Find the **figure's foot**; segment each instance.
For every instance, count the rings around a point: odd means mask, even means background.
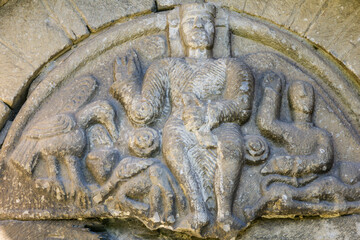
[[[40,188],[45,190],[49,193],[51,194],[59,200],[64,200],[66,197],[66,195],[63,184],[58,180],[54,178],[50,178],[48,179],[37,179],[35,180],[36,188]]]
[[[205,211],[201,211],[194,214],[192,221],[192,224],[193,228],[201,230],[201,228],[205,227],[209,222],[209,216],[206,210]]]
[[[248,222],[252,221],[257,217],[256,214],[255,209],[252,207],[246,207],[244,210],[244,214],[246,219],[247,219]]]
[[[181,230],[186,232],[190,232],[193,235],[198,237],[202,237],[201,232],[202,228],[209,224],[209,217],[208,213],[206,211],[202,212],[194,213],[190,214],[178,224],[176,228],[177,230]]]
[[[92,195],[92,199],[94,203],[98,204],[102,202],[103,201],[106,194],[105,193],[102,188],[100,188],[98,189],[94,191],[93,191]]]
[[[222,239],[235,239],[240,230],[242,230],[246,225],[246,224],[236,217],[232,215],[221,218],[217,218],[216,224],[217,222],[218,236],[222,237],[220,238]]]
[[[79,206],[80,207],[86,208],[91,206],[92,202],[91,201],[91,195],[89,191],[86,187],[81,184],[75,184],[71,186],[69,194],[69,198],[75,200],[75,204]]]

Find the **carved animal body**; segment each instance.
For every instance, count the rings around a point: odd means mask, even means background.
[[[38,123],[25,134],[19,144],[11,158],[12,162],[19,168],[30,174],[31,174],[37,163],[37,161],[40,157],[55,156],[58,158],[65,158],[69,155],[79,157],[83,154],[86,143],[86,138],[85,131],[80,127],[78,125],[74,114],[68,113],[69,114],[64,113],[46,119]]]
[[[97,123],[103,124],[111,135],[116,139],[118,134],[114,121],[115,113],[111,105],[106,101],[100,100],[87,105],[75,113],[62,113],[38,122],[29,129],[27,131],[20,140],[20,142],[11,156],[10,161],[19,169],[31,175],[40,157],[44,159],[47,163],[49,176],[52,180],[57,182],[56,177],[57,173],[55,160],[64,160],[71,180],[77,189],[82,187],[78,165],[79,158],[84,154],[87,141],[85,129],[90,125]]]

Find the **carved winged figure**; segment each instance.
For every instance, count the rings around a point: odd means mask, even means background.
[[[58,194],[58,198],[66,196],[62,183],[58,179],[57,160],[61,160],[65,163],[71,183],[70,197],[77,195],[78,201],[84,201],[84,198],[88,198],[87,193],[87,189],[82,182],[79,166],[79,159],[83,156],[87,142],[86,129],[91,125],[97,123],[104,125],[112,137],[116,139],[119,135],[114,121],[115,115],[114,109],[107,101],[99,100],[86,105],[77,112],[72,112],[62,113],[45,119],[30,126],[23,135],[15,150],[11,156],[10,161],[21,171],[31,175],[40,157],[46,161],[49,179],[37,179],[37,183],[40,184],[49,191]]]

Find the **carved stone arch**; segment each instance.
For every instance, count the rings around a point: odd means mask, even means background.
[[[198,228],[180,224],[191,212],[184,187],[168,168],[162,153],[158,151],[157,147],[140,157],[130,148],[135,145],[128,144],[128,137],[140,128],[132,126],[122,103],[121,104],[108,92],[116,77],[116,59],[128,54],[129,50],[134,49],[140,61],[142,72],[138,75],[143,76],[154,62],[171,57],[171,42],[168,38],[168,11],[134,17],[131,21],[117,23],[83,41],[57,59],[56,63],[40,74],[31,89],[27,100],[21,108],[8,133],[0,153],[5,179],[1,188],[11,188],[13,191],[2,197],[2,218],[24,220],[86,218],[100,217],[105,218],[125,218],[130,214],[141,221],[150,229],[166,228],[200,237],[220,237],[229,238],[226,232],[211,230],[213,219],[200,233]],[[308,182],[320,186],[327,180],[338,187],[335,191],[349,191],[357,186],[358,180],[341,179],[352,167],[358,167],[358,157],[360,153],[360,108],[359,89],[355,78],[325,52],[316,51],[310,43],[285,29],[243,13],[239,13],[218,7],[218,12],[222,19],[217,22],[218,32],[226,36],[214,46],[214,56],[220,58],[234,57],[249,67],[254,78],[255,86],[252,115],[248,121],[240,127],[248,142],[252,135],[264,135],[256,124],[256,119],[262,98],[263,79],[268,71],[278,73],[285,81],[281,98],[282,102],[279,120],[292,123],[287,95],[289,85],[297,79],[311,84],[315,92],[315,107],[312,120],[316,127],[327,131],[332,136],[334,156],[333,168],[318,174],[319,181],[312,179],[297,184],[278,180],[278,185],[287,183],[305,192]],[[43,132],[33,131],[37,123],[43,120],[46,127],[51,116],[66,114],[66,127],[55,125],[64,134],[76,128],[83,128],[88,139],[77,156],[82,162],[79,168],[91,193],[94,189],[96,184],[101,185],[111,180],[117,184],[125,179],[130,181],[113,196],[122,200],[120,210],[108,211],[114,205],[104,206],[101,200],[91,207],[79,199],[74,200],[67,196],[63,200],[59,195],[51,196],[42,189],[36,189],[33,178],[47,177],[40,172],[45,170],[46,166],[36,167],[38,159],[29,167],[30,177],[22,172],[18,172],[11,162],[16,155],[17,147],[29,136],[33,139],[42,137]],[[275,193],[271,192],[270,182],[265,187],[273,199],[261,203],[263,193],[261,187],[262,178],[267,179],[261,173],[266,157],[260,161],[244,166],[238,189],[233,201],[234,215],[249,224],[256,217],[278,217],[311,216],[358,213],[360,208],[357,199],[327,208],[306,209],[304,213],[294,210],[292,205],[285,205],[283,211],[269,207],[269,202],[281,200]],[[177,220],[171,215],[166,219],[158,220],[159,216],[151,216],[124,208],[127,198],[121,199],[121,195],[140,193],[130,193],[137,180],[146,182],[149,186],[159,184],[160,188],[172,181],[176,200]],[[92,107],[96,109],[107,109],[120,133],[119,139],[112,138],[110,128],[105,123],[93,127],[80,125],[81,114]],[[266,136],[253,141],[262,141],[270,151],[270,155],[290,153],[285,147]],[[109,164],[108,169],[96,177],[91,175],[99,165],[85,165],[96,159],[106,159],[102,164]],[[155,139],[162,136],[162,128],[168,118],[164,117],[150,126]],[[59,171],[67,192],[71,170],[65,170],[65,163],[59,163]],[[87,144],[90,139],[98,137],[100,133],[107,136],[92,145],[106,147],[94,152]],[[257,201],[260,206],[254,216],[247,217],[245,211],[249,204]],[[45,196],[45,200],[31,201],[40,195]],[[84,86],[80,92],[73,88],[78,84]],[[122,180],[116,180],[112,171],[119,171],[117,177]],[[25,186],[31,190],[25,194],[21,189]],[[148,201],[147,197],[139,197],[139,201]],[[357,178],[359,174],[356,170],[352,174]],[[13,205],[20,198],[19,206]],[[21,183],[16,187],[12,182]],[[148,179],[157,179],[155,183]],[[286,185],[282,190],[287,190]]]

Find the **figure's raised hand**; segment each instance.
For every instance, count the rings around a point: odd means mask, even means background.
[[[125,56],[117,58],[114,64],[114,67],[115,81],[136,81],[141,78],[142,72],[141,65],[137,54],[135,50],[131,49],[132,50],[128,50]]]
[[[262,83],[264,88],[269,88],[275,91],[275,92],[280,94],[282,89],[282,83],[283,81],[282,77],[274,72],[271,71],[271,72],[266,73],[263,79],[263,83]]]

